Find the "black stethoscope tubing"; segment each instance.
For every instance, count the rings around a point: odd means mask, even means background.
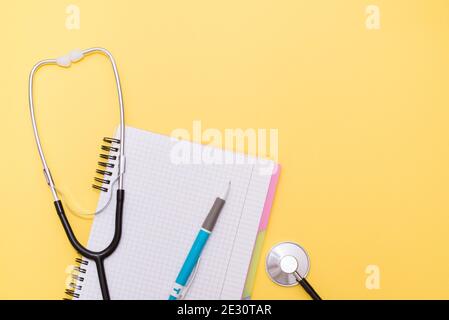
[[[71,244],[82,256],[95,262],[97,270],[103,300],[110,300],[108,285],[104,265],[104,260],[112,254],[117,248],[121,238],[122,232],[122,225],[124,197],[125,193],[123,189],[118,189],[117,192],[116,213],[115,218],[115,230],[113,238],[110,244],[104,249],[98,252],[87,249],[78,241],[72,229],[64,210],[61,200],[55,201],[54,204],[58,215],[60,219],[66,234]]]

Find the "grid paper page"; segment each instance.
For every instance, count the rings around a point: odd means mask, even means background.
[[[174,164],[170,157],[173,145],[180,142],[169,137],[126,127],[126,170],[124,178],[125,196],[122,239],[115,253],[105,260],[105,266],[111,299],[167,299],[178,273],[195,238],[217,195],[231,182],[231,188],[228,198],[213,232],[203,252],[195,278],[185,299],[241,299],[246,277],[271,176],[261,173],[261,163],[253,162],[226,164]],[[95,218],[91,231],[88,247],[93,250],[101,250],[108,245],[113,236],[115,217],[115,190],[113,199],[107,209]],[[89,260],[83,282],[77,282],[82,288],[79,292],[81,299],[102,299],[95,264]],[[210,151],[225,157],[236,157],[235,153],[184,141],[194,152]],[[265,169],[275,168],[272,161],[263,163]],[[106,194],[101,194],[98,207],[106,202]],[[248,157],[239,154],[240,159]]]

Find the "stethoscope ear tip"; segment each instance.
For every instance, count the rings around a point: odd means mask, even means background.
[[[80,61],[84,56],[84,55],[83,51],[76,49],[77,50],[73,50],[66,55],[56,58],[56,63],[58,66],[67,68],[71,66],[72,63]]]

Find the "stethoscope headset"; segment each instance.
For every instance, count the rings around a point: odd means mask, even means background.
[[[121,238],[122,230],[122,225],[123,209],[125,193],[123,185],[123,177],[125,169],[125,156],[124,152],[125,138],[124,107],[122,93],[118,71],[115,61],[111,53],[106,49],[96,47],[84,50],[74,50],[67,55],[56,59],[51,59],[43,60],[35,64],[30,73],[29,78],[29,105],[35,140],[39,154],[43,167],[44,176],[52,194],[55,208],[69,241],[76,251],[84,257],[95,262],[99,279],[102,296],[105,301],[110,299],[104,264],[104,260],[112,254],[117,248]],[[116,202],[115,231],[113,238],[109,245],[101,251],[92,251],[83,246],[77,239],[66,216],[62,202],[60,198],[45,157],[41,142],[39,137],[34,108],[33,91],[33,81],[35,73],[43,66],[47,66],[54,65],[67,68],[74,62],[78,62],[87,56],[96,53],[104,54],[110,60],[114,74],[117,89],[120,112],[120,119],[119,140],[115,139],[111,139],[107,142],[119,144],[118,167]]]

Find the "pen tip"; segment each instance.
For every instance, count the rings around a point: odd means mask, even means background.
[[[229,194],[230,189],[231,185],[231,181],[229,181],[225,189],[221,195],[218,197],[224,200],[226,200]]]

